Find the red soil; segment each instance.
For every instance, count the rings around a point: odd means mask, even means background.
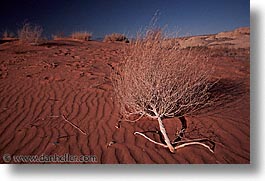
[[[216,62],[216,75],[223,80],[217,88],[218,91],[225,91],[230,95],[231,101],[225,100],[213,109],[204,114],[186,118],[188,122],[186,137],[191,138],[206,137],[216,141],[215,154],[200,146],[190,146],[177,150],[175,154],[170,153],[169,150],[153,144],[142,137],[132,134],[136,131],[158,130],[158,121],[143,119],[136,123],[122,122],[120,128],[116,128],[119,118],[118,106],[114,99],[113,91],[109,77],[111,66],[115,66],[121,59],[121,48],[124,44],[115,43],[54,41],[40,46],[34,46],[20,45],[15,42],[0,44],[0,77],[0,163],[5,163],[2,158],[3,154],[18,155],[50,155],[54,154],[61,155],[68,153],[72,155],[96,155],[98,163],[250,163],[250,152],[249,77],[249,61],[245,61],[231,57],[213,57],[212,61]],[[179,120],[175,118],[165,120],[165,125],[172,140],[176,130],[180,125]],[[159,140],[158,135],[153,135],[154,139]],[[233,91],[229,92],[231,86]],[[80,130],[76,129],[76,125]]]

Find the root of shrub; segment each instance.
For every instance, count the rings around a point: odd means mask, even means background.
[[[183,148],[187,146],[196,145],[202,146],[206,148],[212,153],[214,153],[215,143],[212,141],[206,138],[202,138],[204,139],[198,139],[188,140],[176,142],[171,143],[172,147],[173,145],[174,150],[177,150]],[[140,132],[134,132],[134,135],[138,135],[137,134],[144,137],[145,138],[149,141],[153,143],[163,147],[165,148],[169,148],[168,145],[155,141],[144,134]],[[213,146],[209,146],[205,143],[202,142],[207,142],[207,141],[211,143],[212,145]]]

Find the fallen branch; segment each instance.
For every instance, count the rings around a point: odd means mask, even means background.
[[[86,135],[88,134],[86,133],[77,126],[71,122],[66,119],[64,115],[61,115],[61,116],[63,119],[65,121],[75,128],[83,134]]]

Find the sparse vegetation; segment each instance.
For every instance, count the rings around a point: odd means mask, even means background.
[[[122,42],[129,43],[129,41],[127,37],[125,35],[117,33],[113,33],[113,34],[106,35],[104,38],[103,42],[113,42],[117,41]]]
[[[15,34],[12,32],[8,32],[10,31],[5,30],[2,35],[2,38],[5,39],[11,38],[15,38]]]
[[[212,151],[212,149],[200,140],[194,141],[190,140],[186,142],[181,140],[187,127],[185,117],[187,115],[192,115],[213,103],[208,92],[212,85],[209,82],[212,69],[207,66],[207,55],[195,53],[192,49],[188,50],[180,50],[176,42],[171,42],[170,47],[168,43],[164,46],[167,39],[162,30],[157,31],[150,29],[142,36],[138,36],[134,42],[126,46],[124,61],[117,69],[113,71],[112,78],[113,85],[116,95],[117,100],[120,104],[120,109],[124,119],[135,122],[139,120],[143,117],[148,117],[153,119],[157,119],[160,129],[159,133],[164,139],[164,143],[160,143],[151,139],[141,132],[135,132],[135,135],[140,135],[152,142],[161,146],[166,147],[172,152],[177,149],[185,146],[195,144],[203,146]],[[174,141],[170,141],[163,123],[163,119],[171,117],[179,117],[182,123],[182,129],[178,131],[179,135]],[[136,120],[131,120],[137,118]]]
[[[64,33],[62,32],[57,32],[56,34],[52,34],[52,38],[53,40],[62,39],[64,37]]]
[[[32,25],[29,23],[25,23],[22,27],[22,28],[18,30],[18,35],[19,41],[23,42],[24,43],[28,43],[35,44],[39,42],[43,31],[42,27],[36,25]]]
[[[76,31],[78,32],[74,32],[71,34],[71,38],[74,39],[78,40],[89,41],[91,39],[92,35],[92,33],[85,31]]]

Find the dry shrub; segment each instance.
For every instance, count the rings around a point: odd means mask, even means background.
[[[21,42],[26,43],[36,44],[37,43],[40,41],[43,30],[42,27],[41,27],[37,25],[32,25],[29,23],[25,23],[19,31],[18,29],[18,37]]]
[[[106,35],[104,38],[103,42],[113,42],[118,41],[122,42],[129,43],[129,41],[127,37],[125,35],[117,33],[113,33],[113,34]]]
[[[2,33],[2,38],[4,39],[15,38],[15,34],[12,32],[10,32],[6,30]]]
[[[61,39],[65,37],[63,32],[57,32],[56,34],[52,34],[52,39],[55,40]]]
[[[163,124],[163,119],[170,117],[179,117],[182,122],[182,133],[184,133],[186,126],[186,122],[184,116],[193,114],[214,103],[210,98],[209,91],[212,85],[208,83],[213,70],[208,67],[208,58],[204,54],[195,52],[192,49],[188,50],[180,50],[177,44],[176,40],[172,39],[170,45],[164,41],[168,41],[168,37],[165,36],[162,30],[157,31],[150,29],[142,36],[138,36],[135,41],[126,46],[124,61],[121,64],[112,74],[112,80],[117,99],[121,107],[121,113],[126,119],[130,119],[134,115],[140,116],[136,121],[145,116],[157,119],[159,124],[160,132],[163,136],[165,144],[159,143],[153,140],[142,133],[134,132],[146,138],[153,143],[169,148],[172,153],[174,150],[187,145],[198,144],[207,148],[212,151],[208,146],[200,142],[194,142],[190,141],[181,145],[170,141],[167,135],[166,130]],[[172,147],[175,143],[179,146]]]
[[[79,32],[74,32],[71,34],[71,38],[78,40],[89,41],[91,39],[92,35],[92,33],[85,31],[77,31]]]

